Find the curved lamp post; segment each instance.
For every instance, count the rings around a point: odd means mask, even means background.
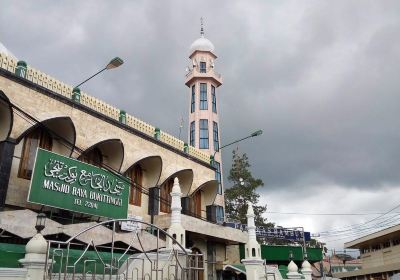
[[[250,134],[250,135],[240,139],[234,141],[222,146],[215,151],[213,155],[212,157],[211,155],[210,161],[211,165],[213,164],[215,156],[215,154],[221,150],[222,149],[226,147],[234,144],[240,142],[249,138],[255,137],[260,135],[264,132],[262,130],[258,130],[254,132]]]
[[[75,88],[77,88],[88,81],[102,72],[106,70],[108,70],[116,68],[122,65],[124,62],[121,58],[117,57],[115,57],[102,69],[90,77],[88,78],[84,81],[74,87]]]

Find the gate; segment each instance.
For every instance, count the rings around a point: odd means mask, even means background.
[[[74,279],[101,280],[105,279],[114,280],[129,280],[133,279],[148,280],[163,280],[167,279],[182,280],[192,279],[192,275],[204,270],[203,264],[199,264],[199,260],[203,260],[203,256],[198,254],[192,254],[190,250],[186,250],[175,238],[156,226],[145,222],[133,219],[116,219],[98,223],[81,231],[66,241],[59,241],[47,240],[47,247],[44,280],[56,279],[61,280]],[[130,241],[127,248],[117,248],[116,243],[117,227],[120,222],[131,222],[139,224],[134,231],[124,234]],[[97,232],[105,227],[108,228],[107,233],[110,234],[111,246],[105,247],[96,243]],[[144,245],[144,231],[149,232],[156,238],[155,248],[147,251]],[[75,250],[76,246],[81,244],[79,237],[93,235],[82,250]],[[161,248],[163,237],[172,239],[172,248]]]

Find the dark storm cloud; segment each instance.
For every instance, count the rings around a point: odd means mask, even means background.
[[[2,1],[0,12],[0,41],[17,56],[40,70],[71,84],[76,84],[107,63],[116,54],[126,61],[122,67],[105,73],[83,86],[83,90],[177,136],[181,115],[187,123],[188,91],[184,84],[185,67],[189,64],[188,55],[189,46],[199,35],[199,17],[204,16],[206,35],[215,45],[217,55],[216,70],[223,74],[224,84],[217,92],[220,96],[221,132],[223,144],[242,137],[259,128],[265,130],[263,135],[240,144],[240,150],[249,154],[254,175],[263,179],[266,186],[261,190],[263,202],[274,199],[271,205],[286,199],[293,190],[303,198],[296,206],[308,208],[311,200],[322,200],[328,193],[320,191],[334,186],[337,199],[351,188],[365,194],[363,202],[353,203],[351,209],[363,208],[369,201],[381,206],[370,194],[371,190],[384,193],[386,187],[395,192],[399,190],[400,172],[400,131],[399,126],[400,80],[398,76],[400,68],[400,3],[395,1],[164,1],[57,1]],[[230,167],[231,150],[227,148],[223,154],[226,174]],[[327,211],[336,210],[318,205]],[[186,140],[186,123],[183,135]]]

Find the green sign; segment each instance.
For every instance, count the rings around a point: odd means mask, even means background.
[[[129,182],[126,178],[97,167],[38,148],[28,196],[28,202],[36,203],[40,204],[87,214],[112,218],[127,218],[129,190],[130,189]]]

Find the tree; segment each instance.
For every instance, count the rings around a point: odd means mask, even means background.
[[[247,155],[244,152],[241,156],[237,150],[233,150],[232,166],[229,173],[228,180],[233,186],[225,190],[225,209],[227,218],[239,221],[243,224],[247,224],[247,219],[246,215],[247,211],[247,202],[252,202],[255,215],[255,222],[256,226],[273,227],[273,223],[267,223],[266,219],[261,216],[267,211],[267,205],[258,205],[260,195],[256,193],[256,189],[264,185],[263,181],[260,179],[255,179],[252,175],[249,169],[250,165]]]

